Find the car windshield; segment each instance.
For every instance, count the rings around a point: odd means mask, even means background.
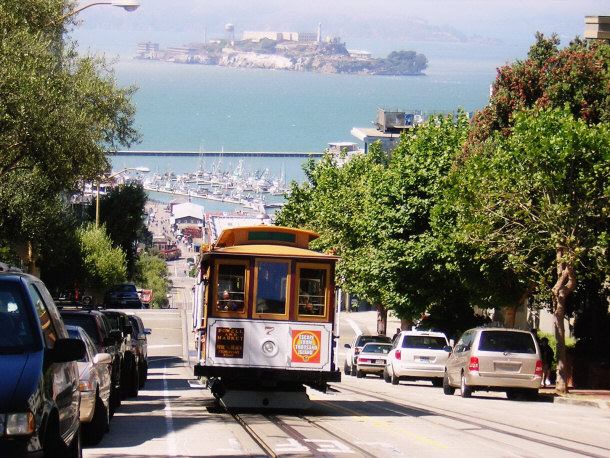
[[[447,344],[446,340],[442,337],[438,336],[412,336],[406,335],[402,343],[402,348],[434,349],[443,349]]]
[[[118,315],[106,313],[104,313],[106,317],[107,318],[111,328],[112,329],[120,330],[119,322],[118,319]]]
[[[62,317],[65,323],[73,325],[82,327],[87,333],[96,345],[101,344],[100,340],[99,335],[95,321],[95,317],[88,315],[83,314],[83,315],[76,314],[64,315],[62,313]]]
[[[390,338],[386,336],[361,336],[359,343],[359,346],[363,346],[371,342],[384,342],[388,343],[392,341],[391,340]]]
[[[126,284],[124,285],[118,285],[112,288],[110,292],[130,292],[137,293],[136,287],[133,285]]]
[[[388,354],[392,347],[390,344],[376,343],[369,343],[364,346],[362,353],[369,353]]]
[[[16,354],[35,350],[39,348],[38,341],[35,337],[34,328],[32,324],[31,317],[27,312],[26,305],[23,297],[17,284],[5,283],[0,283],[0,354]]]
[[[482,331],[479,343],[479,350],[486,351],[492,351],[516,353],[527,353],[532,354],[536,353],[536,349],[532,335],[524,332],[498,331],[490,331]]]

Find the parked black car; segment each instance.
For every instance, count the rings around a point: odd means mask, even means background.
[[[136,315],[129,315],[129,319],[131,320],[133,329],[132,340],[132,344],[134,347],[134,353],[138,354],[139,368],[139,374],[140,380],[139,387],[144,389],[147,379],[148,364],[147,343],[147,335],[151,334],[151,328],[145,328],[142,319]]]
[[[98,310],[94,309],[68,308],[61,308],[60,313],[65,323],[68,324],[82,327],[92,339],[97,348],[98,352],[108,353],[112,355],[112,363],[109,367],[111,375],[110,411],[112,416],[121,403],[121,371],[123,356],[121,349],[123,336],[121,331],[117,330],[113,330],[105,315]]]
[[[123,399],[137,396],[139,387],[139,363],[137,355],[134,351],[132,343],[132,335],[133,331],[132,324],[127,314],[121,311],[111,310],[101,310],[106,317],[112,329],[120,331],[122,337],[120,350],[123,355],[121,369],[121,395]]]
[[[0,264],[0,371],[2,375],[0,386],[0,455],[5,456],[61,456],[80,457],[82,453],[79,415],[80,399],[78,366],[75,361],[82,358],[85,353],[85,346],[81,340],[69,338],[67,331],[49,292],[38,278],[9,268],[4,264]]]
[[[115,285],[106,292],[104,299],[104,304],[109,308],[142,308],[142,303],[137,291],[136,285],[132,283],[123,283]]]

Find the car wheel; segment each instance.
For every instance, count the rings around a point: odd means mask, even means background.
[[[131,374],[129,378],[128,397],[137,397],[139,388],[140,381],[139,374],[139,370],[138,364],[132,361],[132,367]]]
[[[363,371],[359,370],[357,370],[356,373],[356,377],[359,378],[363,378],[364,376],[364,375]]]
[[[472,392],[472,388],[467,385],[464,373],[462,373],[461,378],[461,383],[460,387],[461,391],[461,395],[463,398],[467,398],[471,396]]]
[[[110,405],[110,417],[112,418],[117,408],[120,407],[121,403],[120,389],[113,384],[113,386],[111,386],[109,403]]]
[[[86,443],[92,445],[97,445],[101,440],[106,431],[109,429],[109,420],[105,406],[100,396],[96,397],[94,414],[91,423],[83,425],[83,431]]]
[[[67,458],[82,458],[82,438],[80,425],[70,445],[67,449],[67,453],[64,456]]]
[[[391,378],[391,384],[394,385],[398,385],[400,380],[401,379],[397,376],[396,375],[394,371],[392,371]]]
[[[54,458],[55,457],[60,456],[66,451],[62,448],[65,447],[61,439],[59,432],[58,420],[54,414],[47,421],[44,433],[43,448],[44,457]]]
[[[391,381],[390,376],[388,372],[387,367],[385,367],[383,373],[383,377],[386,383],[390,383]]]
[[[344,374],[346,375],[350,375],[351,371],[347,363],[347,361],[345,361],[344,366]]]
[[[350,371],[350,375],[352,376],[356,376],[356,367],[353,365],[352,364]]]
[[[450,385],[447,372],[444,373],[444,374],[442,387],[443,385],[443,391],[445,395],[453,395],[455,392],[455,388]]]
[[[139,367],[139,387],[140,389],[144,388],[147,380],[147,372],[148,366],[146,361],[142,361],[140,369]]]

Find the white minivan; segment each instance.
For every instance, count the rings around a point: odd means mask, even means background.
[[[402,380],[430,380],[434,386],[442,386],[445,364],[451,350],[448,340],[443,332],[411,330],[413,331],[402,331],[395,340],[393,348],[388,355],[384,375],[385,381],[396,385]]]

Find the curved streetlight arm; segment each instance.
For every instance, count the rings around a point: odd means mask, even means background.
[[[140,6],[139,0],[107,0],[105,1],[98,1],[86,4],[77,8],[58,18],[50,22],[48,25],[52,25],[61,22],[65,19],[74,15],[90,7],[98,5],[108,5],[120,7],[124,9],[129,12],[134,11]]]

